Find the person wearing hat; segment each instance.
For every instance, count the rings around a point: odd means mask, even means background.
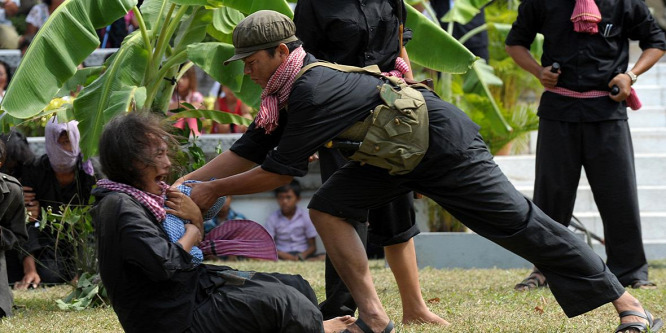
[[[246,74],[263,88],[260,112],[248,130],[233,146],[199,169],[181,178],[176,184],[188,180],[218,179],[210,182],[191,184],[193,201],[206,210],[218,196],[263,192],[288,183],[296,176],[304,176],[308,170],[308,158],[320,147],[337,138],[358,135],[345,131],[368,119],[372,122],[350,162],[333,174],[314,195],[309,205],[311,218],[336,269],[349,288],[358,306],[358,319],[346,329],[351,332],[393,332],[393,324],[386,313],[374,287],[362,244],[351,224],[365,221],[368,209],[383,204],[404,193],[416,191],[430,197],[477,233],[536,264],[549,280],[553,294],[566,314],[572,318],[610,302],[622,316],[621,323],[646,330],[658,328],[662,323],[643,308],[638,300],[628,293],[604,263],[585,242],[564,226],[554,221],[516,190],[494,162],[474,123],[460,110],[421,86],[412,86],[366,71],[318,63],[316,58],[306,53],[294,36],[295,26],[287,16],[271,11],[258,11],[243,19],[234,30],[232,39],[237,53],[226,61],[243,60]],[[405,137],[415,139],[414,145],[423,144],[424,129],[432,145],[425,147],[411,147]],[[393,156],[385,149],[395,147],[396,142],[406,142]],[[415,151],[416,159],[400,155],[403,151]],[[386,113],[396,118],[383,123]]]
[[[296,28],[296,36],[301,40],[306,51],[319,59],[339,64],[363,67],[376,64],[381,71],[393,75],[413,79],[405,46],[412,38],[412,29],[403,29],[406,18],[406,9],[403,0],[369,0],[361,3],[357,0],[340,0],[333,2],[313,0],[299,0],[294,11],[294,21]],[[448,326],[448,321],[431,312],[422,296],[413,237],[420,232],[416,222],[414,203],[414,193],[405,193],[387,204],[369,211],[367,224],[353,224],[362,240],[379,247],[394,275],[401,296],[403,324],[435,323]],[[325,319],[355,313],[356,306],[351,295],[335,270],[328,257],[325,263],[325,280],[326,298],[319,306]],[[340,149],[323,148],[318,151],[322,183],[349,161]]]

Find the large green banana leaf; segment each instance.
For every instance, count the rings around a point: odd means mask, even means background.
[[[494,0],[457,0],[453,2],[453,6],[449,12],[447,12],[441,20],[443,22],[456,22],[462,24],[466,24],[472,20],[480,11],[483,7]]]
[[[230,7],[238,10],[246,14],[250,14],[260,10],[273,10],[286,15],[291,18],[293,18],[293,13],[286,0],[208,0],[209,6],[217,8],[224,6]]]
[[[437,24],[427,18],[411,6],[407,5],[407,17],[406,26],[413,30],[414,38],[406,45],[410,60],[422,66],[430,68],[438,71],[452,73],[463,73],[467,72],[476,58],[471,52],[445,31]]]
[[[77,90],[79,86],[86,86],[99,76],[104,70],[104,66],[98,66],[94,67],[90,67],[79,69],[77,71],[69,80],[65,82],[60,90],[56,96],[68,96],[72,92]]]
[[[543,51],[543,38],[544,38],[542,34],[538,33],[535,38],[530,47],[530,51],[535,58],[540,61]],[[502,37],[501,39],[505,41],[512,26],[511,24],[495,23],[491,26],[498,31]]]
[[[143,106],[142,97],[145,102],[145,88],[141,87],[143,78],[150,55],[144,46],[140,31],[136,31],[126,38],[103,74],[81,92],[74,102],[74,113],[79,123],[79,128],[81,132],[81,149],[86,157],[93,156],[97,150],[98,141],[104,125],[109,119],[118,114],[127,111],[134,101],[139,107]]]
[[[207,28],[212,21],[213,15],[213,11],[205,8],[202,6],[195,9],[193,13],[183,22],[181,23],[179,31],[174,42],[175,48],[173,53],[177,53],[186,49],[189,44],[203,41],[206,35]]]
[[[9,86],[2,102],[2,109],[11,115],[20,118],[28,118],[40,112],[68,79],[74,75],[78,65],[96,49],[100,43],[95,30],[110,24],[136,5],[137,0],[67,0],[54,11],[44,25],[39,30],[26,53]]]
[[[239,61],[232,62],[228,66],[223,65],[223,61],[231,57],[234,53],[234,49],[232,45],[224,43],[217,43],[209,42],[193,44],[188,47],[188,58],[213,78],[217,81],[227,86],[245,103],[252,107],[257,108],[260,101],[261,87],[252,81],[243,72],[243,62]]]
[[[479,59],[472,65],[472,70],[467,73],[465,79],[463,86],[463,91],[467,93],[475,93],[479,95],[484,96],[489,100],[492,107],[491,110],[487,110],[486,115],[490,122],[495,132],[502,134],[506,134],[512,131],[512,127],[508,123],[503,116],[495,100],[488,87],[490,85],[500,85],[503,83],[501,79],[494,75],[494,71],[492,67],[486,64],[484,59]]]
[[[164,0],[144,0],[140,8],[141,15],[144,19],[147,29],[154,31],[158,31],[161,19],[161,17],[165,17],[167,9],[171,2]]]
[[[218,41],[231,44],[232,42],[232,35],[234,27],[246,16],[239,11],[229,7],[222,7],[214,10],[212,24],[208,26],[207,33]]]
[[[175,120],[181,118],[204,118],[212,120],[219,123],[227,124],[231,123],[248,126],[252,121],[252,120],[233,114],[226,112],[215,110],[203,110],[195,109],[193,110],[187,110],[176,113],[168,117],[169,120]]]

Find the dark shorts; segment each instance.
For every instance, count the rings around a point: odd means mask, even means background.
[[[361,223],[369,222],[368,233],[368,241],[374,244],[382,246],[387,246],[406,242],[421,232],[416,225],[414,208],[413,204],[412,193],[408,191],[401,195],[397,196],[391,201],[387,203],[365,211],[354,222]],[[356,164],[348,161],[338,150],[325,149],[321,149],[319,153],[320,157],[320,164],[322,176],[322,183],[324,183],[339,169],[343,168],[349,163]]]

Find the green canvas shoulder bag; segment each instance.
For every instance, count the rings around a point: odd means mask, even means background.
[[[301,71],[297,74],[296,79],[308,70],[316,66],[323,66],[344,72],[354,72],[365,73],[384,78],[389,81],[378,86],[380,96],[384,103],[377,106],[365,120],[354,125],[337,137],[342,140],[360,141],[358,148],[349,158],[353,160],[379,167],[388,170],[390,175],[398,175],[410,173],[420,162],[425,155],[429,145],[429,126],[428,111],[423,95],[413,87],[418,86],[430,89],[422,84],[409,84],[395,77],[383,76],[378,67],[374,65],[362,68],[358,67],[341,65],[320,61],[304,66]]]

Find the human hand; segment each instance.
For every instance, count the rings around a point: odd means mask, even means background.
[[[543,67],[540,73],[538,78],[542,85],[546,88],[553,88],[556,86],[560,73],[561,75],[561,70],[559,70],[559,69],[555,72],[552,71],[552,66],[546,66],[548,67]]]
[[[308,161],[309,163],[319,160],[319,157],[317,153],[315,153],[309,157]]]
[[[169,188],[167,191],[167,200],[165,204],[170,208],[165,209],[167,213],[172,214],[181,218],[192,222],[196,226],[203,230],[203,220],[201,211],[197,205],[186,195],[175,189]]]
[[[30,287],[35,288],[37,288],[39,284],[41,281],[41,279],[39,275],[36,271],[32,271],[25,273],[25,274],[22,280],[15,283],[14,288],[14,289],[19,290],[26,290]]]
[[[211,182],[202,182],[200,183],[189,183],[184,185],[191,187],[190,198],[202,211],[206,211],[212,207],[216,200],[220,195],[217,194],[214,189]]]
[[[624,101],[628,97],[631,92],[631,79],[628,74],[623,73],[618,74],[609,82],[608,87],[611,88],[616,85],[619,89],[619,93],[614,95],[609,95],[610,98],[615,101],[618,102]]]
[[[23,186],[24,200],[24,204],[27,210],[28,215],[30,221],[36,221],[40,213],[40,206],[39,201],[36,200],[36,195],[31,187]]]

